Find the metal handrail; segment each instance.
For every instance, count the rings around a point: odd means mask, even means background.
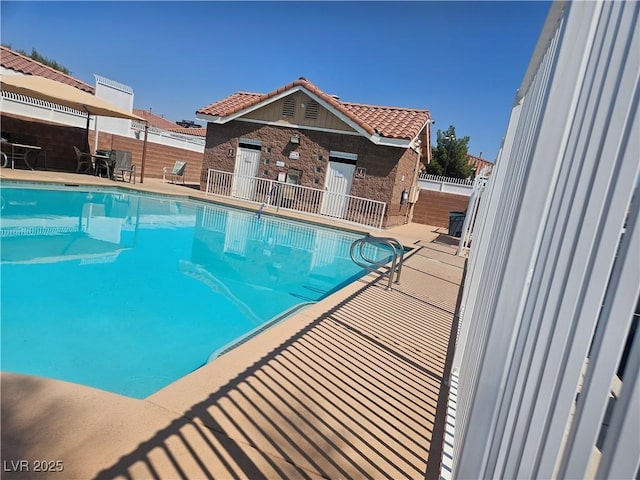
[[[370,272],[379,272],[380,269],[386,269],[382,274],[388,277],[388,285],[385,290],[391,290],[392,283],[399,284],[401,272],[404,260],[404,248],[400,242],[396,239],[391,237],[382,237],[369,236],[358,239],[352,243],[350,250],[350,257],[354,263]],[[375,245],[385,245],[391,248],[393,253],[390,267],[388,263],[384,264],[376,260],[369,258],[365,255],[364,249],[366,244]],[[395,274],[395,283],[394,280],[394,272]]]

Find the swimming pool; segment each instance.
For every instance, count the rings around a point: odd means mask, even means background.
[[[349,246],[362,235],[264,215],[258,220],[256,213],[207,203],[156,195],[80,187],[46,187],[2,184],[0,263],[2,370],[71,381],[138,398],[145,397],[203,365],[209,357],[237,339],[296,308],[321,299],[365,273],[349,258]],[[374,254],[379,259],[389,253],[381,249]]]

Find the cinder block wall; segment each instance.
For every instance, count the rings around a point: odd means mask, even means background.
[[[162,178],[162,167],[173,167],[174,163],[179,160],[187,162],[185,181],[191,183],[203,183],[202,174],[203,153],[186,150],[170,146],[147,142],[147,148],[145,160],[145,169],[144,174],[145,178]],[[133,162],[136,166],[137,176],[140,177],[143,145],[143,140],[100,132],[98,136],[98,149],[131,151],[133,156]],[[94,146],[94,132],[90,132],[90,145]]]
[[[0,117],[0,125],[1,131],[14,135],[34,137],[35,143],[46,151],[46,165],[48,169],[68,171],[75,171],[77,164],[73,146],[76,146],[82,150],[86,151],[86,129],[42,121],[35,121],[29,118],[16,115],[11,115],[3,113]],[[40,153],[38,160],[37,169],[44,169],[44,154]],[[27,168],[22,164],[16,164],[16,168]]]
[[[43,121],[36,121],[30,118],[2,113],[0,120],[1,131],[22,136],[34,137],[36,143],[46,151],[46,168],[52,170],[74,172],[77,164],[73,147],[76,146],[83,151],[93,150],[95,135],[95,131],[89,130],[89,145],[86,141],[86,129]],[[163,166],[172,167],[177,160],[187,161],[187,166],[185,180],[190,183],[201,183],[203,153],[186,150],[175,147],[148,142],[145,163],[145,177],[161,178]],[[133,155],[133,162],[136,166],[138,179],[140,175],[143,145],[143,140],[100,132],[98,138],[98,149],[114,149],[131,151]],[[44,155],[40,154],[38,161],[37,169],[44,169]],[[24,164],[15,166],[19,168],[25,168]]]
[[[423,224],[448,228],[449,222],[449,212],[455,211],[458,212],[463,212],[468,208],[469,196],[446,193],[423,189],[420,192],[418,200],[414,207],[413,218],[413,222]]]

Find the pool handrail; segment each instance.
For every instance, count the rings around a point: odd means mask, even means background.
[[[378,237],[370,235],[356,240],[352,244],[350,250],[350,255],[353,262],[370,272],[381,273],[388,278],[388,284],[386,290],[392,290],[392,283],[399,284],[401,272],[404,260],[404,247],[397,239],[390,237]],[[375,244],[387,246],[392,250],[392,258],[389,267],[389,262],[383,263],[367,257],[364,251],[365,245],[375,245]]]

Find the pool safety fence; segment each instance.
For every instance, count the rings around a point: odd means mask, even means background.
[[[381,229],[386,209],[386,203],[379,201],[298,185],[257,177],[240,175],[230,172],[209,169],[207,175],[206,194],[211,195],[216,195],[239,199],[261,205],[261,211],[266,211],[270,208],[294,211],[316,216],[330,218],[348,223]]]
[[[503,145],[479,206],[459,308],[460,328],[452,370],[458,377],[457,396],[449,402],[451,437],[447,437],[452,466],[442,478],[638,478],[640,467],[640,331],[638,327],[640,286],[640,136],[636,135],[640,127],[640,2],[554,2],[528,69],[514,102]]]

